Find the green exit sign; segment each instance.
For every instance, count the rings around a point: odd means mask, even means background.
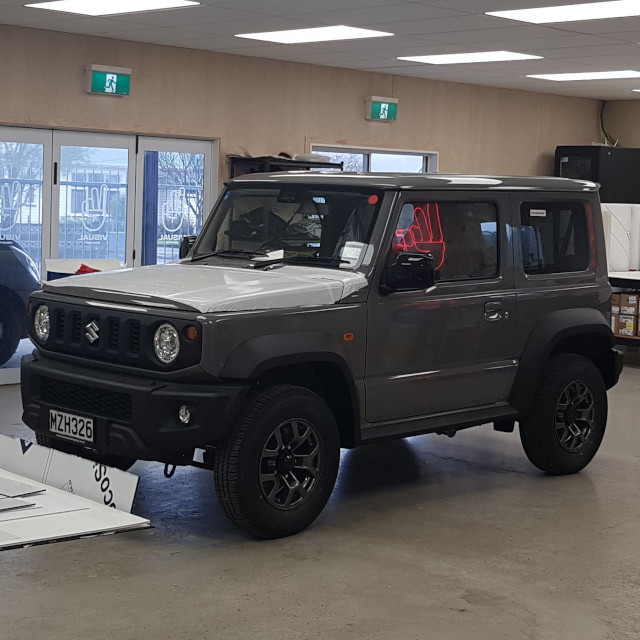
[[[131,69],[98,65],[92,65],[87,68],[87,82],[86,89],[88,93],[118,96],[130,95],[131,77]]]
[[[390,122],[397,120],[398,100],[394,98],[388,98],[376,96],[372,96],[369,100],[366,101],[366,107],[365,118],[369,120],[384,121]]]

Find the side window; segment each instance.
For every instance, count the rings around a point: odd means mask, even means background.
[[[590,252],[587,213],[583,204],[567,202],[528,202],[521,205],[521,234],[523,265],[524,272],[529,275],[586,271],[589,265]]]
[[[498,272],[498,239],[497,211],[494,204],[481,202],[415,201],[403,205],[393,240],[393,250],[433,254],[437,279],[442,281],[487,278],[495,277]]]

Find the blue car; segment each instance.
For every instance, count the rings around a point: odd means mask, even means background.
[[[38,270],[33,260],[15,241],[0,239],[0,366],[8,361],[14,354],[21,339],[27,337],[27,308],[29,295],[34,291],[40,288]]]

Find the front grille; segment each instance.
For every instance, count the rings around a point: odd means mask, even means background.
[[[139,354],[140,352],[140,322],[134,322],[130,324],[129,333],[129,348],[132,353]]]
[[[51,332],[49,340],[44,344],[38,344],[41,350],[78,357],[90,360],[157,370],[173,370],[195,365],[200,361],[202,344],[201,333],[198,323],[188,318],[167,318],[161,315],[156,316],[147,312],[135,313],[118,309],[103,308],[90,304],[82,305],[46,299],[51,315]],[[198,329],[198,338],[194,340],[184,340],[181,345],[180,354],[171,366],[162,365],[155,356],[153,349],[153,337],[158,325],[168,320],[173,323],[182,335],[187,326],[195,325]],[[31,304],[31,331],[33,334],[33,315],[38,304]]]
[[[74,310],[71,314],[71,342],[78,344],[81,342],[82,334],[82,320],[81,313]]]
[[[41,399],[46,403],[72,411],[76,411],[94,416],[101,416],[123,422],[130,422],[132,415],[132,405],[130,396],[125,393],[97,389],[78,384],[42,378],[40,388]]]
[[[63,310],[57,309],[55,315],[55,334],[56,340],[60,341],[64,341],[65,333],[65,315]]]
[[[108,322],[108,345],[110,350],[118,351],[119,347],[120,337],[120,321],[116,318],[110,318]]]

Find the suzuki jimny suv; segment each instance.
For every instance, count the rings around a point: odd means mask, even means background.
[[[340,447],[351,448],[385,438],[430,433],[454,434],[458,430],[490,422],[500,431],[513,431],[517,421],[524,451],[534,465],[552,475],[579,472],[593,458],[603,438],[607,416],[606,390],[616,384],[622,365],[609,324],[611,290],[607,278],[602,222],[596,184],[565,179],[431,175],[314,173],[251,174],[229,182],[189,255],[177,263],[72,277],[47,283],[30,300],[30,333],[37,349],[22,364],[24,419],[41,443],[125,467],[138,458],[174,465],[196,464],[213,469],[218,497],[231,521],[254,535],[269,538],[295,534],[320,514],[332,491],[338,470]]]

